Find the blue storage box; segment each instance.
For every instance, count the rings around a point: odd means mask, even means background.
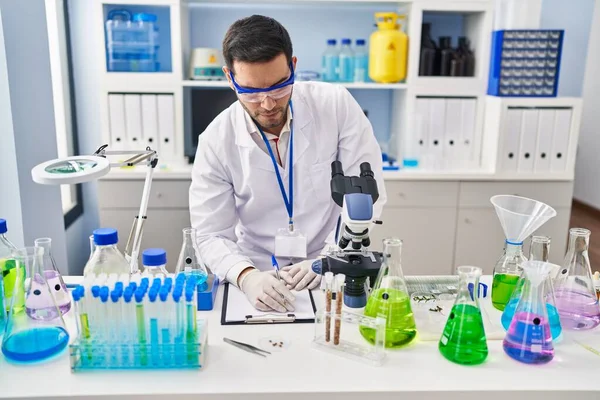
[[[206,282],[207,286],[202,292],[199,287],[197,298],[197,310],[201,311],[205,311],[212,310],[214,307],[216,296],[219,286],[219,278],[213,274],[209,274]]]
[[[492,32],[492,41],[489,80],[487,93],[494,96],[513,97],[556,97],[557,92],[564,34],[564,30],[501,30]]]

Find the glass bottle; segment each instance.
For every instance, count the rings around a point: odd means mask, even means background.
[[[91,260],[92,257],[95,251],[96,247],[94,240],[94,235],[90,235],[89,237],[90,247],[90,253],[88,261]]]
[[[27,293],[26,308],[20,305],[17,297],[13,295],[7,323],[2,341],[2,351],[6,359],[18,362],[31,362],[40,361],[51,357],[63,351],[68,346],[69,338],[62,315],[55,300],[54,292],[45,277],[43,266],[43,257],[44,249],[40,247],[28,247],[14,251],[14,256],[17,261],[17,268],[28,271],[27,275],[19,271],[15,285]],[[44,318],[39,318],[42,314]],[[54,318],[45,318],[49,316]]]
[[[410,299],[401,267],[401,258],[402,240],[395,238],[388,238],[383,241],[384,248],[383,255],[383,262],[375,283],[368,299],[364,312],[365,316],[386,318],[386,329],[385,348],[398,348],[411,342],[415,337],[417,332],[413,313],[411,307]],[[371,343],[375,344],[375,330],[361,325],[360,332],[364,338]]]
[[[51,248],[51,238],[39,238],[34,241],[35,246],[43,248],[43,263],[41,267],[44,273],[44,277],[53,291],[56,304],[63,315],[71,309],[71,297],[53,258]],[[39,283],[34,275],[32,282],[32,287],[38,285]],[[27,302],[33,298],[28,295],[26,298],[26,307],[28,311],[30,308]],[[48,310],[53,311],[53,307],[47,298]],[[36,298],[36,303],[40,300]]]
[[[339,68],[338,81],[343,82],[352,82],[354,74],[354,54],[351,48],[351,39],[347,38],[343,38],[341,42],[342,43],[339,55]]]
[[[598,298],[595,291],[589,258],[588,254],[590,231],[582,228],[572,228],[569,232],[569,243],[563,266],[556,280],[555,291],[556,304],[561,321],[564,328],[574,330],[585,330],[592,329],[600,324],[600,307]]]
[[[122,253],[117,249],[118,237],[117,229],[109,228],[102,228],[94,230],[94,242],[96,247],[93,254],[84,267],[84,277],[92,273],[97,276],[102,273],[119,275],[124,274],[131,274],[130,266]]]
[[[327,45],[326,49],[322,55],[322,80],[328,82],[334,82],[338,80],[339,60],[339,51],[337,48],[337,41],[334,39],[327,39]]]
[[[557,272],[560,267],[549,263],[552,268],[551,272],[543,283],[544,286],[543,291],[546,302],[549,322],[553,340],[557,340],[561,334],[562,328],[556,305],[552,280],[553,272]],[[509,302],[504,310],[501,318],[501,322],[505,330],[508,330],[522,294],[522,291],[526,277],[522,274],[511,297]],[[531,240],[529,261],[537,261],[548,262],[551,239],[545,236],[533,236]]]
[[[544,281],[549,277],[552,267],[549,263],[538,261],[525,261],[523,265],[525,279],[522,294],[515,313],[503,342],[503,348],[506,354],[518,361],[530,364],[543,364],[552,360],[555,355],[544,292]]]
[[[516,287],[522,272],[521,264],[528,259],[523,255],[523,242],[517,243],[506,240],[506,244],[503,254],[497,262],[494,268],[493,274],[492,293],[492,304],[498,310],[503,311],[510,299],[512,294]]]
[[[155,248],[143,250],[142,257],[143,272],[142,275],[144,276],[148,275],[154,277],[168,277],[168,271],[166,270],[167,258],[165,249]]]
[[[459,276],[458,295],[449,315],[438,346],[440,352],[447,359],[458,364],[469,365],[481,364],[487,358],[488,350],[485,332],[478,298],[469,288],[479,288],[479,279],[482,273],[481,267],[461,266],[457,270]]]
[[[354,76],[353,78],[354,82],[366,82],[368,75],[368,69],[369,57],[368,52],[366,48],[366,41],[363,39],[357,39],[354,54]]]
[[[440,75],[439,67],[441,55],[440,51],[435,42],[431,37],[430,31],[431,29],[431,24],[427,23],[422,23],[421,49],[419,71],[419,76],[427,76]]]
[[[0,219],[0,270],[3,276],[3,283],[5,303],[5,311],[9,311],[17,277],[17,272],[25,273],[25,269],[18,269],[16,260],[12,259],[12,254],[16,248],[9,240],[6,236],[7,230],[7,223],[5,219]],[[24,306],[24,292],[17,292],[18,297],[20,302],[20,306]],[[22,275],[21,280],[23,281],[26,277]]]
[[[190,227],[183,229],[183,242],[176,268],[176,275],[182,272],[186,274],[196,275],[198,285],[204,285],[208,277],[208,272],[201,260],[200,252],[197,246],[196,235],[196,229]]]

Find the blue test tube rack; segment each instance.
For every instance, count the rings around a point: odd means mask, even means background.
[[[213,274],[209,274],[206,283],[206,287],[203,291],[201,287],[197,293],[197,311],[206,311],[213,310],[214,307],[219,286],[219,277]]]

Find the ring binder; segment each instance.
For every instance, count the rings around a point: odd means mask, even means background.
[[[257,316],[247,315],[245,321],[246,324],[263,323],[267,323],[271,324],[278,323],[290,323],[295,322],[296,319],[295,314],[280,315],[276,314],[269,314]]]

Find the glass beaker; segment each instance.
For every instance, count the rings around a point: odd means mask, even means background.
[[[409,297],[401,266],[401,258],[402,240],[395,238],[388,238],[383,241],[384,248],[383,255],[383,262],[375,283],[367,301],[364,314],[370,317],[386,317],[386,327],[385,348],[395,348],[403,346],[409,343],[415,338],[417,331]],[[361,326],[360,331],[363,337],[374,345],[376,332],[373,328]]]
[[[155,248],[145,249],[142,254],[143,276],[149,275],[155,277],[168,277],[168,272],[166,269],[167,258],[165,249]]]
[[[528,261],[523,264],[525,279],[521,296],[515,313],[503,342],[503,348],[506,354],[518,361],[530,364],[542,364],[551,361],[554,356],[554,348],[552,340],[552,335],[549,322],[543,283],[550,275],[552,267],[549,263],[538,261]]]
[[[118,275],[131,273],[131,269],[129,264],[122,253],[117,249],[118,237],[117,230],[112,228],[100,228],[93,231],[94,241],[96,247],[93,254],[84,267],[84,277],[92,273],[97,276],[103,273],[109,274],[116,274]]]
[[[16,246],[13,245],[6,236],[7,230],[7,223],[5,219],[0,219],[0,271],[3,276],[3,284],[5,299],[5,303],[4,303],[6,312],[8,312],[11,305],[11,301],[18,271],[26,272],[24,271],[26,270],[17,268],[16,262],[12,256],[13,251],[16,250]],[[22,292],[17,294],[22,301],[21,307],[24,305],[24,293]],[[22,278],[24,281],[24,276]]]
[[[594,286],[590,263],[588,254],[590,231],[582,228],[572,228],[569,232],[569,243],[563,266],[556,279],[555,290],[556,305],[564,328],[574,330],[585,330],[592,329],[600,324],[600,305]]]
[[[522,274],[521,264],[528,260],[523,253],[523,243],[516,243],[506,240],[506,244],[503,254],[497,262],[493,271],[492,294],[491,292],[493,306],[498,310],[503,311],[510,299]]]
[[[8,318],[2,342],[2,352],[7,359],[18,362],[29,362],[40,361],[52,357],[65,349],[69,341],[69,336],[61,313],[56,303],[54,293],[45,277],[43,269],[43,255],[44,249],[40,247],[29,247],[22,249],[16,250],[14,255],[17,262],[17,268],[28,271],[27,275],[19,270],[17,276],[16,287],[32,296],[43,298],[51,303],[52,311],[48,311],[48,304],[44,302],[40,307],[45,308],[45,315],[51,314],[56,317],[52,319],[36,319],[32,317],[31,310],[27,310],[19,304],[18,297],[13,296]],[[38,294],[31,292],[34,281],[36,285],[34,291],[39,290]]]
[[[458,364],[469,365],[475,365],[484,362],[488,354],[488,349],[484,327],[476,289],[470,292],[469,287],[479,288],[479,279],[482,273],[481,268],[469,266],[460,266],[457,270],[459,276],[458,295],[446,322],[438,347],[441,354],[447,359]]]
[[[71,297],[68,292],[67,288],[60,273],[59,272],[51,251],[51,238],[39,238],[34,241],[35,247],[40,247],[44,248],[42,269],[49,286],[54,292],[55,301],[60,310],[63,315],[71,309]],[[26,309],[30,309],[28,302],[34,301],[32,297],[28,296],[26,298]],[[34,277],[31,287],[34,287],[40,284],[39,280]],[[54,311],[53,310],[52,304],[46,299],[50,312]],[[35,303],[39,303],[40,298],[35,297]],[[37,314],[41,316],[42,314],[38,312]]]
[[[185,228],[183,231],[183,242],[177,264],[175,273],[176,275],[182,272],[186,274],[195,275],[199,278],[197,280],[199,287],[205,284],[208,277],[208,273],[206,268],[202,262],[196,240],[196,229],[192,228]]]
[[[498,261],[494,269],[492,289],[492,305],[502,312],[510,299],[522,272],[520,265],[527,260],[522,251],[522,245],[524,240],[551,218],[556,217],[556,211],[551,207],[541,202],[528,198],[510,195],[494,195],[490,200],[494,207],[506,237],[506,246],[503,254]]]
[[[562,328],[556,305],[552,280],[553,277],[560,267],[554,264],[549,264],[552,268],[550,273],[543,283],[544,286],[543,291],[546,302],[549,322],[553,340],[558,339],[562,331]],[[503,312],[501,319],[501,323],[505,330],[508,330],[511,322],[516,310],[521,295],[525,280],[524,274],[522,274],[510,299],[506,307]],[[548,262],[551,239],[545,236],[533,236],[531,240],[530,251],[530,261]]]

